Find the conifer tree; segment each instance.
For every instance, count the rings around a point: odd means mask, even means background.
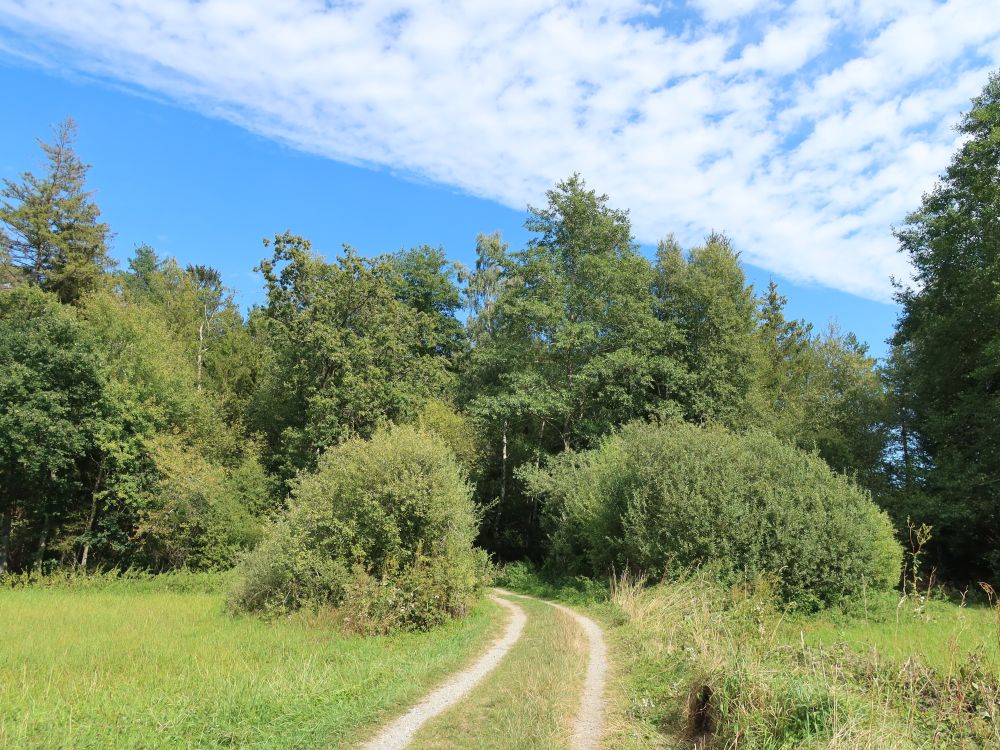
[[[90,166],[81,161],[73,148],[78,126],[69,118],[55,129],[55,141],[50,144],[38,140],[47,160],[47,171],[41,178],[29,171],[23,174],[20,183],[5,179],[0,195],[0,218],[2,238],[0,242],[17,279],[30,282],[56,294],[65,303],[74,302],[83,294],[96,286],[104,270],[112,263],[107,253],[108,225],[99,221],[100,211],[84,187]]]

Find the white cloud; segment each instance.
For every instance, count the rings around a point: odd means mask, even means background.
[[[631,208],[637,238],[650,243],[672,230],[691,244],[712,228],[727,230],[749,261],[798,280],[816,282],[877,299],[888,298],[890,276],[907,274],[888,227],[912,210],[946,164],[957,140],[951,126],[1000,61],[1000,0],[691,0],[690,8],[628,0],[509,0],[500,7],[472,0],[345,2],[309,0],[0,0],[0,49],[137,85],[307,150],[348,162],[376,165],[440,182],[519,208],[539,201],[554,181],[578,170],[619,205]]]

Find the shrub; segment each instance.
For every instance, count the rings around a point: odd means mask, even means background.
[[[260,545],[243,560],[240,579],[230,596],[231,607],[245,611],[284,612],[305,607],[339,606],[357,617],[355,629],[377,631],[400,628],[425,628],[466,612],[489,567],[483,554],[472,549],[478,522],[471,489],[451,451],[440,437],[406,425],[377,432],[370,441],[351,440],[325,453],[315,472],[301,476],[293,489],[287,513],[272,526]]]
[[[631,566],[650,575],[673,574],[704,567],[727,583],[761,575],[773,577],[782,598],[815,609],[859,592],[864,584],[870,589],[887,589],[898,582],[902,554],[887,516],[849,478],[836,474],[817,456],[795,448],[762,431],[739,435],[717,427],[699,427],[677,421],[661,425],[633,423],[603,441],[595,450],[556,458],[546,469],[524,473],[530,491],[544,498],[551,539],[550,564],[565,572],[585,572],[602,575]]]
[[[413,421],[413,425],[422,431],[436,434],[447,444],[465,471],[472,475],[478,470],[482,461],[483,448],[480,438],[472,421],[449,404],[439,399],[429,399]]]

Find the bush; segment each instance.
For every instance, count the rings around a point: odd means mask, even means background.
[[[272,526],[261,544],[242,561],[240,581],[230,594],[230,605],[241,611],[287,612],[295,609],[334,606],[343,608],[354,629],[369,631],[428,627],[467,611],[489,568],[484,555],[472,548],[478,522],[471,489],[451,451],[440,437],[406,425],[377,432],[370,441],[352,440],[325,453],[314,473],[303,475],[294,487],[287,514]]]
[[[898,583],[902,552],[887,516],[849,478],[836,474],[818,457],[795,448],[762,431],[739,435],[719,428],[672,422],[662,425],[631,423],[591,451],[559,457],[543,470],[524,473],[530,491],[544,499],[551,544],[549,564],[563,571],[605,575],[614,569],[634,568],[651,575],[676,574],[696,568],[708,568],[725,583],[762,575],[773,577],[782,599],[813,609],[858,593],[862,588],[887,589]]]

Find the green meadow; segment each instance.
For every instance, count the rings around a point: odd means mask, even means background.
[[[328,748],[341,746],[410,702],[481,649],[504,618],[494,618],[495,605],[484,601],[467,617],[426,633],[403,633],[380,637],[345,636],[321,621],[304,617],[269,621],[226,614],[221,593],[159,590],[154,586],[111,586],[102,589],[36,588],[0,589],[0,748],[21,750],[141,748]]]

